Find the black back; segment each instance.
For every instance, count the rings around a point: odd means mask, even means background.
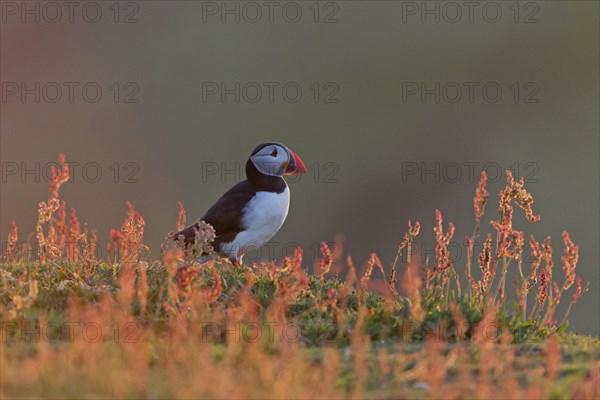
[[[204,215],[201,219],[213,226],[217,235],[213,243],[213,248],[219,252],[221,244],[233,241],[238,233],[246,229],[242,224],[243,215],[242,211],[257,192],[262,191],[277,193],[282,193],[288,185],[282,177],[265,175],[258,171],[250,159],[246,162],[246,170],[247,180],[240,182],[227,191]],[[173,235],[176,241],[182,234],[186,244],[193,244],[195,240],[195,230],[199,227],[196,223]],[[254,154],[264,146],[260,145],[252,154]]]

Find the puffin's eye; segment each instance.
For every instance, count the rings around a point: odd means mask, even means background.
[[[278,149],[274,148],[271,154],[271,156],[276,157],[277,157],[277,150]]]

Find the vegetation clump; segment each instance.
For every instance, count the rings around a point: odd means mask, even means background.
[[[64,156],[60,156],[61,169],[54,169],[48,201],[40,202],[34,243],[19,243],[17,224],[13,223],[0,269],[2,396],[79,396],[126,397],[315,398],[328,397],[487,398],[491,396],[506,398],[597,398],[600,375],[600,341],[566,333],[568,312],[587,289],[577,275],[578,249],[567,232],[563,232],[562,280],[556,278],[550,237],[540,242],[529,236],[529,257],[525,257],[525,233],[513,227],[514,204],[523,210],[527,221],[536,222],[531,194],[507,171],[507,185],[500,193],[498,217],[490,222],[494,233],[486,234],[481,251],[475,255],[475,244],[482,232],[481,222],[489,197],[483,172],[474,196],[475,230],[467,239],[468,257],[466,266],[455,265],[448,248],[455,231],[453,223],[444,226],[442,213],[436,209],[435,259],[418,264],[414,243],[421,230],[420,222],[410,223],[393,260],[387,267],[373,252],[362,269],[337,246],[321,245],[321,256],[310,275],[304,267],[300,247],[282,261],[233,267],[220,258],[200,265],[190,253],[171,240],[163,243],[160,260],[152,260],[143,242],[145,221],[130,203],[121,229],[111,230],[105,259],[97,257],[96,232],[80,224],[73,208],[69,213],[58,192],[70,175]],[[203,224],[198,241],[202,251],[208,251],[215,232]],[[566,293],[571,297],[566,314],[557,319],[556,308]],[[509,305],[509,273],[515,269],[516,300]],[[180,203],[177,230],[186,225],[185,211]]]

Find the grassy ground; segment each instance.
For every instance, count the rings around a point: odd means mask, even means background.
[[[121,229],[111,231],[107,259],[96,259],[96,233],[79,224],[74,210],[67,216],[65,202],[59,199],[59,187],[68,180],[68,169],[62,158],[63,170],[54,172],[48,201],[39,204],[35,243],[19,243],[16,224],[9,236],[0,268],[0,398],[317,398],[600,398],[600,340],[568,332],[567,315],[555,315],[558,304],[566,298],[570,309],[587,290],[577,276],[578,248],[564,232],[561,271],[555,267],[550,237],[540,243],[531,235],[526,263],[524,233],[512,228],[513,204],[518,205],[531,223],[540,219],[532,211],[533,199],[508,171],[507,187],[500,193],[499,216],[490,222],[494,235],[488,234],[479,252],[472,245],[485,229],[479,225],[488,197],[483,174],[474,198],[475,225],[466,266],[454,266],[447,249],[455,230],[451,223],[445,229],[440,211],[436,211],[436,258],[420,266],[413,261],[413,242],[421,227],[410,223],[393,261],[386,265],[374,254],[358,269],[339,245],[332,249],[323,243],[321,260],[314,266],[306,266],[300,249],[283,261],[236,267],[219,260],[199,265],[192,254],[171,241],[163,244],[160,260],[150,259],[143,243],[144,221],[131,205]],[[214,234],[210,226],[202,225],[197,238],[201,250],[208,251]],[[516,301],[509,300],[507,282],[514,282]],[[176,228],[186,224],[183,207]]]
[[[509,327],[491,314],[461,332],[454,324],[419,322],[407,323],[410,305],[402,298],[394,299],[362,290],[347,280],[307,275],[292,262],[279,268],[264,266],[234,268],[230,266],[198,268],[186,282],[179,269],[170,274],[168,265],[159,261],[146,265],[146,305],[140,304],[136,278],[130,286],[120,281],[123,265],[97,264],[88,275],[80,263],[59,263],[43,269],[39,265],[5,264],[1,270],[3,314],[1,360],[2,397],[90,397],[161,398],[165,397],[254,398],[324,397],[415,398],[490,398],[597,398],[600,367],[600,340],[564,332],[543,340],[534,335],[526,342],[516,340]],[[12,321],[6,317],[17,312]],[[125,288],[130,298],[122,296]],[[21,286],[20,295],[13,291]]]

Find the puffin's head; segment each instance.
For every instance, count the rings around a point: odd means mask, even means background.
[[[293,152],[284,145],[280,143],[272,142],[261,144],[255,148],[251,155],[249,160],[259,172],[266,175],[275,176],[302,174],[307,171],[301,159]]]

